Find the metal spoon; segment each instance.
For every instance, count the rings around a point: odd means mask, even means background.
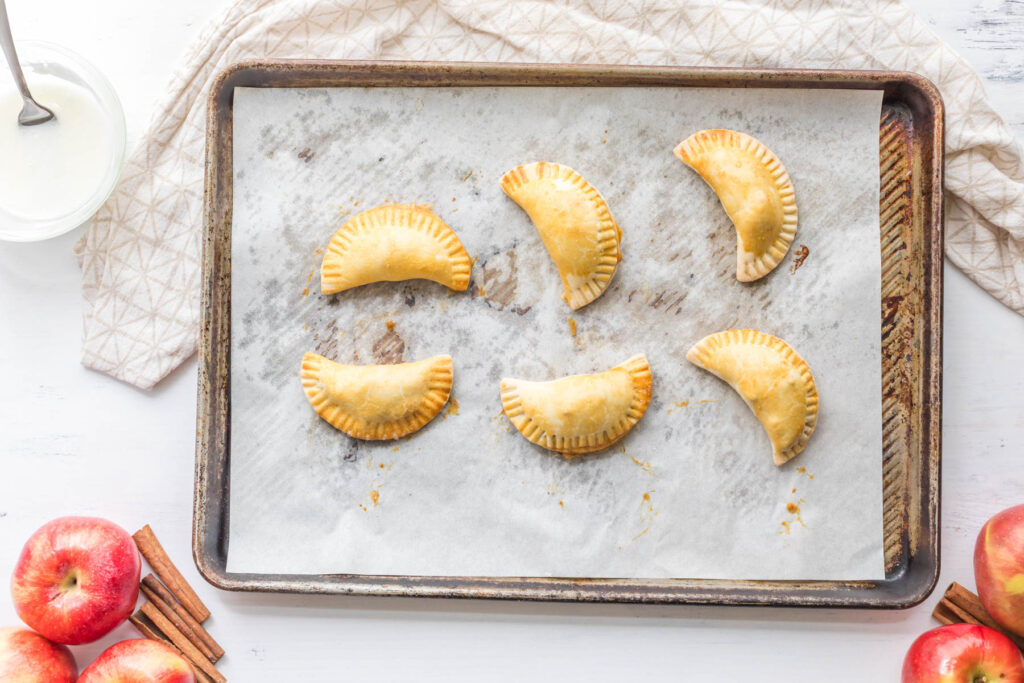
[[[23,99],[23,107],[18,118],[19,125],[29,126],[41,124],[54,119],[55,115],[52,111],[36,102],[30,92],[26,82],[17,56],[4,0],[0,0],[0,43],[16,83]]]

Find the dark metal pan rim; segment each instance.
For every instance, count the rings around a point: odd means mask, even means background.
[[[765,69],[448,62],[308,60],[260,60],[235,63],[218,74],[209,97],[208,112],[196,473],[193,525],[193,556],[200,574],[216,588],[238,591],[479,599],[873,608],[907,608],[922,602],[933,590],[939,574],[939,528],[941,407],[942,226],[944,111],[939,90],[923,76],[907,72],[797,69]],[[880,148],[883,187],[881,238],[883,261],[882,335],[883,343],[883,502],[886,579],[877,581],[756,581],[750,580],[383,576],[340,574],[304,575],[230,573],[226,571],[230,444],[230,269],[232,92],[235,87],[314,87],[493,86],[517,86],[856,88],[884,90]]]

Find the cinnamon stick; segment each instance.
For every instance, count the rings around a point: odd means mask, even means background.
[[[988,624],[984,624],[981,620],[975,617],[957,604],[947,600],[946,604],[946,608],[950,614],[958,620],[958,623],[964,623],[976,625],[988,626]]]
[[[207,675],[201,670],[193,667],[193,673],[195,674],[196,682],[199,683],[215,683],[214,679],[211,678]]]
[[[214,679],[211,678],[207,675],[201,670],[193,666],[193,672],[195,676],[196,683],[215,683]]]
[[[207,648],[199,647],[214,664],[224,655],[224,650],[213,638],[203,626],[181,605],[170,591],[151,573],[142,578],[141,587],[148,597],[160,607],[161,605],[150,594],[154,594],[172,609],[198,639],[193,641],[198,647],[202,643]],[[179,628],[188,635],[187,630]]]
[[[140,610],[129,617],[129,621],[139,630],[142,635],[149,639],[163,643],[180,655],[184,657],[179,649],[162,635],[148,620]],[[194,666],[192,667],[197,683],[213,683],[213,680],[200,670]]]
[[[148,524],[136,532],[133,537],[142,555],[153,569],[155,573],[197,622],[202,622],[209,617],[210,613],[206,607],[172,562]]]
[[[226,679],[213,665],[163,614],[152,602],[145,602],[140,609],[182,653],[185,658],[195,667],[202,670],[206,674],[216,683],[225,683]]]
[[[129,620],[143,636],[149,639],[164,643],[172,648],[180,654],[180,650],[154,628],[150,624],[141,611],[140,609],[130,616]]]
[[[164,599],[144,583],[139,587],[143,593],[176,628],[211,662],[216,662],[213,653],[194,631]]]
[[[985,609],[979,597],[958,583],[954,582],[948,587],[944,596],[954,605],[959,607],[970,614],[981,624],[995,629],[1000,630],[1001,628],[991,617]]]
[[[1014,642],[1018,648],[1024,651],[1024,638],[1005,630],[995,622],[985,609],[979,597],[955,581],[947,589],[943,597],[933,610],[933,617],[944,624],[965,623],[980,625],[992,628],[1004,634]]]

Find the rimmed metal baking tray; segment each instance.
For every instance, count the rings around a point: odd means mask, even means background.
[[[888,608],[905,608],[921,602],[933,589],[939,572],[940,430],[941,422],[942,207],[944,124],[943,103],[935,86],[919,75],[901,72],[459,63],[280,60],[238,63],[221,73],[212,87],[208,104],[197,446],[192,550],[199,572],[212,584],[226,590],[392,596],[618,602]],[[870,89],[884,91],[880,125],[880,245],[882,264],[880,335],[882,339],[883,523],[886,579],[866,581],[774,581],[686,579],[514,578],[330,574],[320,575],[251,574],[227,572],[231,441],[230,350],[233,92],[235,88],[400,87],[486,86],[792,88]]]

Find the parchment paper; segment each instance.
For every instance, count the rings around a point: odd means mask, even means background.
[[[845,580],[882,578],[879,190],[878,131],[881,97],[878,91],[549,88],[237,89],[234,104],[234,202],[232,274],[232,405],[229,570],[249,572]],[[751,285],[736,282],[734,229],[710,188],[670,151],[692,131],[715,127],[735,128],[759,138],[782,158],[796,189],[800,223],[792,252],[773,274]],[[639,352],[647,353],[654,377],[654,396],[646,415],[621,444],[602,454],[566,461],[528,443],[501,414],[498,383],[503,375],[538,380],[606,369]],[[455,384],[450,409],[411,438],[385,443],[356,442],[318,418],[305,400],[298,377],[301,355],[309,349],[346,363],[399,362],[447,352],[454,356]],[[526,214],[502,193],[497,182],[506,169],[535,160],[556,161],[576,168],[603,193],[623,231],[623,260],[609,289],[594,303],[574,313],[561,300],[557,274]],[[428,281],[376,284],[327,297],[319,293],[320,252],[336,229],[358,211],[395,201],[431,203],[476,259],[470,291],[457,294]],[[812,366],[821,399],[819,424],[804,453],[781,469],[773,465],[768,439],[750,411],[726,384],[683,360],[687,349],[706,334],[734,327],[753,327],[786,339]],[[804,266],[790,273],[798,246],[810,249]]]

